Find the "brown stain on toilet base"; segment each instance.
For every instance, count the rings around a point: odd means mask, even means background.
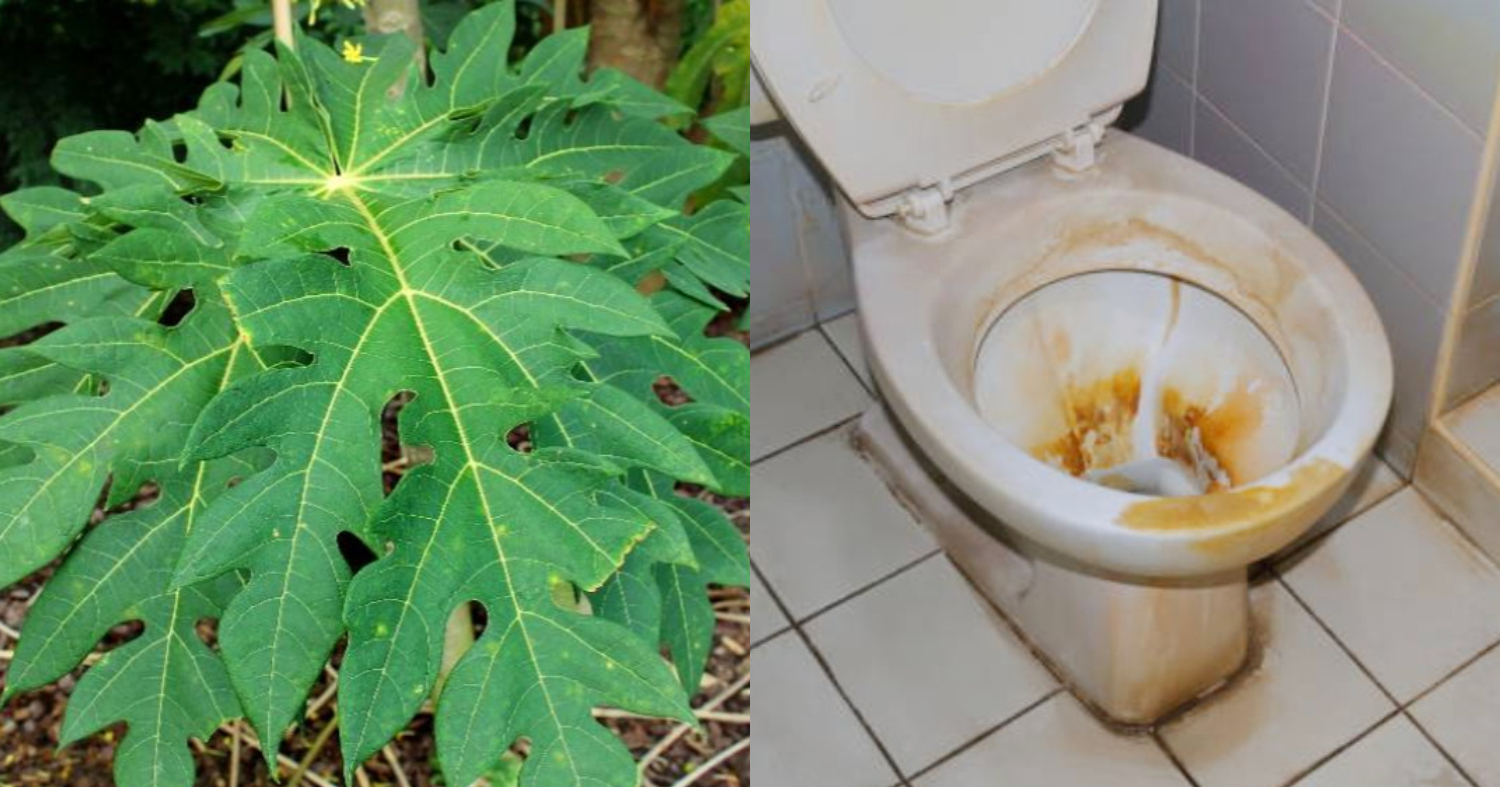
[[[1185,497],[1155,498],[1134,503],[1126,507],[1116,522],[1134,530],[1162,532],[1203,531],[1221,531],[1193,543],[1194,548],[1210,553],[1223,553],[1269,536],[1268,525],[1286,522],[1290,526],[1288,515],[1298,509],[1324,509],[1320,499],[1334,495],[1341,490],[1336,481],[1348,471],[1342,466],[1327,459],[1317,459],[1295,470],[1287,483],[1280,486],[1255,485],[1197,496]]]

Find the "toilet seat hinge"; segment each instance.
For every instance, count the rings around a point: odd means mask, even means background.
[[[945,179],[937,184],[910,189],[901,198],[897,206],[897,214],[901,222],[911,229],[922,234],[935,234],[947,228],[950,222],[947,203],[953,198],[954,192],[950,181]]]
[[[1104,138],[1106,126],[1097,120],[1091,120],[1080,127],[1067,130],[1060,135],[1058,145],[1052,153],[1053,162],[1060,169],[1068,173],[1076,174],[1085,172],[1095,167],[1099,159],[1098,147]]]

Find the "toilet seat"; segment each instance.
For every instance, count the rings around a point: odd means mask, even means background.
[[[752,6],[752,55],[755,67],[783,113],[805,139],[850,200],[868,217],[936,210],[958,190],[1060,148],[1075,150],[1082,166],[1090,161],[1093,147],[1126,100],[1144,88],[1153,44],[1157,0],[929,0],[919,3],[872,0],[758,0]]]
[[[864,218],[843,204],[868,359],[886,402],[926,456],[965,494],[1026,538],[1085,567],[1137,577],[1202,577],[1243,568],[1285,546],[1328,510],[1371,449],[1392,397],[1391,361],[1381,321],[1357,280],[1316,235],[1269,200],[1204,165],[1123,132],[1112,133],[1107,164],[1085,178],[1060,178],[1044,160],[1034,162],[962,192],[952,205],[952,230],[935,237],[913,233],[897,222]],[[1257,325],[1282,356],[1298,390],[1301,430],[1295,458],[1245,486],[1207,496],[1165,498],[1120,491],[1061,473],[1006,438],[981,413],[975,398],[975,361],[991,325],[1016,303],[1053,283],[1097,271],[1146,271],[1172,277],[1217,295]]]

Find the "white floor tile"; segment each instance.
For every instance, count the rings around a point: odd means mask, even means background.
[[[751,455],[754,460],[862,412],[870,401],[864,389],[820,332],[814,330],[753,356],[751,362],[751,392],[752,412]]]
[[[1397,715],[1366,736],[1319,767],[1305,778],[1295,782],[1295,787],[1353,787],[1357,785],[1379,785],[1383,787],[1469,787],[1466,780],[1405,716]]]
[[[799,637],[788,635],[776,638],[753,651],[755,675],[755,725],[751,767],[759,783],[781,787],[891,787],[898,778]]]
[[[1281,553],[1282,557],[1288,556],[1307,543],[1359,514],[1393,494],[1407,483],[1387,463],[1378,457],[1372,456],[1361,469],[1342,498],[1306,533]]]
[[[1500,571],[1449,524],[1441,519],[1414,489],[1405,489],[1351,521],[1283,571],[1285,581],[1398,701],[1408,702],[1500,637]]]
[[[871,466],[850,447],[848,431],[841,429],[793,448],[752,467],[752,483],[756,497],[756,519],[750,553],[793,617],[799,620],[935,550],[938,544],[895,499]]]
[[[751,643],[758,643],[785,630],[789,625],[784,613],[763,587],[758,573],[752,570],[750,582],[751,614]]]
[[[1252,590],[1252,607],[1258,630],[1264,633],[1262,660],[1257,670],[1227,691],[1165,727],[1161,737],[1201,787],[1278,787],[1362,733],[1395,708],[1390,702],[1279,583],[1269,582]]]
[[[823,329],[842,355],[853,367],[865,384],[873,388],[873,380],[866,362],[857,313],[852,312],[822,325]]]
[[[1500,738],[1500,650],[1488,652],[1410,707],[1412,715],[1464,769],[1482,787],[1500,787],[1500,748],[1495,744]]]
[[[1013,634],[991,619],[978,598],[945,557],[936,556],[813,620],[805,629],[860,712],[903,770],[914,773],[986,732],[1053,690],[1057,684]]]
[[[1122,787],[1189,787],[1187,781],[1150,737],[1117,735],[1103,726],[1067,692],[1061,692],[959,755],[915,781],[916,787],[979,787],[998,784],[1004,787],[1056,787],[1063,785]]]

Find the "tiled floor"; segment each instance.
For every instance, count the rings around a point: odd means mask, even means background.
[[[1500,586],[1500,570],[1387,468],[1375,464],[1316,534],[1276,560],[1252,590],[1252,606],[1265,643],[1261,665],[1239,685],[1148,736],[1119,736],[1098,723],[1031,655],[971,590],[918,522],[893,497],[848,443],[849,426],[873,398],[852,314],[757,354],[752,361],[756,501],[754,655],[760,680],[753,769],[765,784],[777,787],[1169,787],[1500,787]]]

